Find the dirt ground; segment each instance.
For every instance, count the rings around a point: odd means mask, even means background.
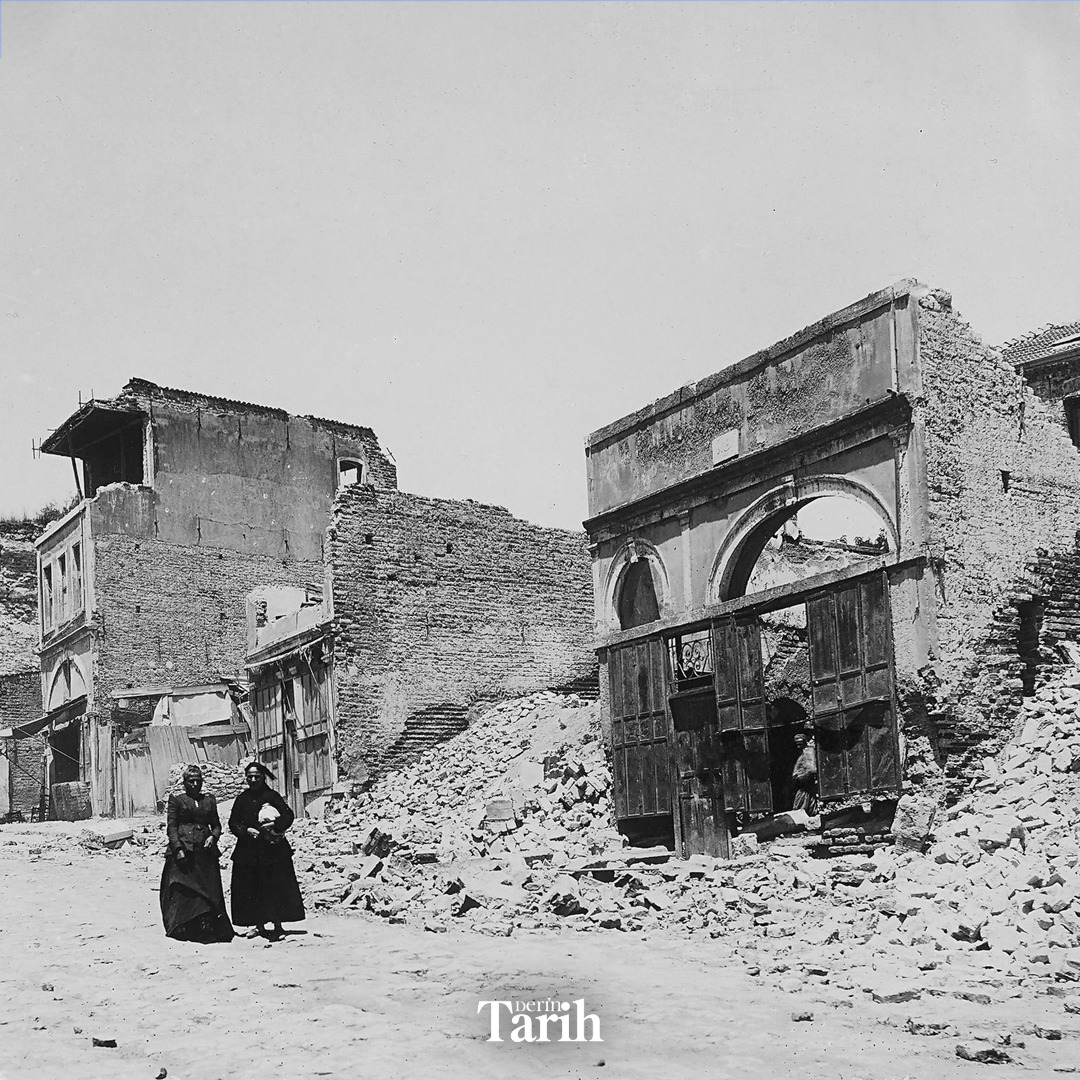
[[[793,994],[782,992],[731,951],[736,943],[710,939],[646,940],[617,932],[498,938],[463,932],[435,934],[356,913],[315,915],[279,944],[240,938],[227,945],[205,946],[169,941],[162,933],[157,900],[157,859],[88,851],[59,844],[46,826],[0,828],[0,1080],[128,1078],[187,1080],[410,1078],[710,1078],[799,1077],[803,1080],[923,1080],[1015,1071],[1031,1077],[1080,1071],[1080,1017],[1065,1011],[1065,1002],[1080,998],[1035,993],[978,1004],[927,991],[918,1001],[879,1005],[860,992],[818,985]],[[480,1000],[577,1000],[599,1018],[602,1043],[521,1043],[488,1041],[489,1019],[477,1014]],[[957,1042],[984,1049],[1002,1034],[1010,1036],[1012,1065],[992,1066],[957,1059]],[[916,1035],[904,1030],[908,1019],[954,1024],[958,1034]],[[1064,1032],[1059,1042],[1035,1036],[1035,1025]],[[116,1041],[115,1048],[94,1046],[93,1039]]]

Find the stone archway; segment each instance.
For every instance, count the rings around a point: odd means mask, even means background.
[[[869,486],[842,476],[825,475],[796,480],[790,476],[757,500],[740,516],[726,536],[713,560],[708,583],[707,602],[714,603],[743,596],[753,568],[766,542],[780,526],[802,507],[819,498],[837,496],[855,500],[867,506],[878,515],[886,531],[891,551],[898,552],[899,534],[892,515],[882,499]]]

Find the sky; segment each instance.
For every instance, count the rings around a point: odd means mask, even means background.
[[[588,433],[906,276],[951,290],[958,311],[993,345],[1047,323],[1078,320],[1076,183],[1080,129],[1080,5],[1069,3],[294,2],[246,0],[1,0],[0,30],[0,515],[30,512],[74,493],[70,462],[32,456],[32,447],[89,396],[112,397],[130,377],[373,427],[396,461],[403,490],[496,504],[539,524],[576,528],[587,515],[583,443]]]

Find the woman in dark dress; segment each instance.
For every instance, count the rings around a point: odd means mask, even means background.
[[[202,792],[203,776],[198,766],[190,765],[183,773],[184,793],[169,796],[167,807],[167,830],[168,846],[160,886],[160,902],[163,922],[167,936],[175,939],[205,942],[228,942],[235,935],[226,913],[219,863],[218,839],[222,831],[214,797]]]
[[[239,926],[255,926],[259,935],[275,940],[283,936],[282,923],[300,921],[306,917],[292,861],[292,850],[284,834],[293,822],[294,814],[283,798],[265,783],[271,772],[262,763],[252,762],[244,770],[248,787],[235,798],[229,822],[229,829],[237,838],[233,856],[231,903],[233,923]]]

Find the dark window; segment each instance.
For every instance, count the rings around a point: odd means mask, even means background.
[[[364,475],[363,463],[352,460],[340,460],[338,464],[338,484],[339,488],[363,483]]]
[[[1074,445],[1080,448],[1080,396],[1070,396],[1064,400],[1064,406],[1069,434]]]
[[[618,598],[618,618],[622,629],[628,629],[655,621],[659,618],[659,608],[650,566],[646,559],[640,558],[637,561],[630,563],[624,575]]]
[[[101,487],[120,482],[135,484],[144,484],[143,455],[144,425],[140,419],[111,434],[82,452],[85,469],[86,493],[91,498]]]
[[[1016,604],[1019,616],[1018,653],[1023,666],[1022,670],[1023,696],[1030,696],[1034,694],[1040,658],[1040,640],[1044,611],[1044,602],[1040,597],[1025,601]]]

